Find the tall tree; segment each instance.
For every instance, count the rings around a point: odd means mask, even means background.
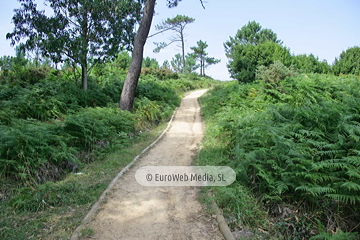
[[[245,83],[249,83],[255,80],[255,73],[258,66],[263,65],[267,67],[271,64],[276,60],[281,61],[285,66],[290,66],[292,62],[292,57],[289,49],[276,43],[272,42],[266,42],[261,44],[255,45],[250,44],[238,45],[235,46],[234,49],[229,57],[229,62],[227,66],[231,77],[236,79],[240,82]]]
[[[82,71],[82,88],[87,90],[87,76],[89,68],[89,57],[93,58],[95,63],[100,62],[110,57],[114,57],[121,49],[131,49],[134,36],[134,26],[139,19],[139,13],[141,9],[141,1],[115,0],[109,0],[105,1],[97,0],[45,0],[45,3],[52,8],[53,13],[50,17],[43,11],[38,10],[34,0],[19,0],[21,3],[21,8],[15,10],[15,14],[13,20],[15,27],[12,33],[7,33],[7,39],[12,39],[12,45],[24,38],[28,38],[23,45],[26,50],[40,50],[45,57],[50,57],[53,62],[57,63],[69,60],[76,64],[80,64]]]
[[[197,64],[196,60],[196,56],[192,53],[188,53],[185,58],[185,68],[184,72],[187,73],[192,73],[196,71],[200,66],[201,65]]]
[[[125,110],[130,111],[133,105],[135,94],[138,81],[141,71],[143,56],[144,46],[149,33],[153,17],[155,4],[156,0],[146,0],[143,16],[137,33],[135,37],[134,44],[134,49],[132,55],[132,60],[124,84],[121,95],[120,100],[119,106],[121,110]]]
[[[317,57],[312,54],[307,55],[305,54],[301,54],[292,57],[292,63],[296,69],[297,69],[301,72],[306,73],[329,73],[331,72],[331,68],[329,64],[328,64],[326,60],[320,61],[318,57]]]
[[[160,32],[171,30],[175,32],[175,35],[170,38],[170,42],[168,43],[162,42],[158,43],[154,43],[158,46],[154,49],[154,52],[158,52],[162,49],[166,47],[175,42],[179,42],[182,44],[178,47],[181,47],[182,51],[182,72],[186,71],[185,70],[185,38],[186,36],[184,31],[187,25],[194,22],[195,20],[196,19],[186,16],[182,15],[178,15],[173,18],[169,18],[164,21],[160,24],[156,26],[156,30]]]
[[[224,45],[226,53],[227,54],[231,54],[231,53],[234,49],[235,45],[240,44],[248,44],[257,45],[266,42],[274,42],[279,44],[283,44],[281,40],[277,39],[277,34],[272,31],[273,30],[267,29],[262,29],[262,26],[258,23],[254,21],[249,21],[248,24],[244,25],[241,29],[238,30],[235,36],[236,37],[230,37],[230,40],[225,42]]]
[[[158,61],[154,58],[147,57],[143,59],[142,66],[144,68],[148,68],[159,69],[160,66],[159,65]]]
[[[172,68],[174,72],[181,73],[183,68],[182,63],[182,59],[181,54],[177,53],[179,54],[177,54],[172,58],[170,63]]]
[[[201,40],[197,42],[197,46],[192,47],[189,49],[193,50],[193,53],[194,55],[200,63],[200,74],[201,76],[205,76],[205,69],[210,65],[215,64],[220,62],[220,60],[212,57],[207,57],[208,53],[205,50],[208,46],[209,45]]]
[[[359,46],[355,46],[353,47],[348,49],[340,54],[339,58],[336,58],[334,63],[333,66],[333,70],[334,74],[351,74],[360,75],[360,48]]]
[[[199,66],[200,65],[196,64],[196,58],[194,54],[187,54],[185,58],[185,68],[183,68],[182,58],[181,54],[177,54],[172,58],[171,63],[171,64],[173,71],[180,73],[182,72],[187,73],[191,73],[195,71]]]
[[[141,21],[140,26],[134,40],[134,46],[131,64],[125,81],[123,89],[121,94],[119,106],[121,110],[125,110],[129,111],[132,109],[135,96],[136,86],[137,88],[138,79],[140,75],[143,56],[143,51],[144,45],[148,36],[153,16],[155,4],[156,0],[146,0],[144,13]],[[167,0],[167,6],[171,8],[172,7],[176,7],[180,0]],[[202,0],[200,1],[203,7],[204,7]]]

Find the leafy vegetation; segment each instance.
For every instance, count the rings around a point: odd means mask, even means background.
[[[333,70],[335,74],[351,74],[360,75],[360,60],[359,62],[360,54],[360,48],[359,46],[355,46],[353,47],[348,49],[340,54],[339,58],[336,58],[333,66]]]
[[[206,76],[205,71],[205,69],[211,65],[216,64],[220,62],[220,59],[215,59],[214,57],[210,57],[206,56],[209,54],[204,50],[208,47],[208,44],[207,43],[200,40],[200,41],[197,42],[197,46],[191,47],[191,50],[193,50],[193,55],[195,56],[196,60],[200,62],[200,75],[202,76]]]
[[[87,80],[88,68],[95,63],[103,61],[108,58],[114,57],[120,50],[132,48],[131,44],[134,39],[134,26],[136,22],[140,20],[138,12],[142,9],[142,2],[128,1],[90,1],[88,0],[80,2],[72,0],[47,0],[45,4],[53,9],[53,14],[49,17],[44,11],[38,10],[37,5],[33,0],[26,0],[21,2],[21,7],[15,11],[13,22],[15,26],[14,31],[7,34],[6,38],[12,40],[12,45],[25,38],[26,42],[20,44],[27,50],[36,52],[44,57],[49,57],[55,63],[62,63],[65,61],[70,61],[74,64],[79,64],[82,69],[82,85],[83,89],[87,89]]]
[[[357,68],[356,65],[359,61],[356,61],[356,49],[350,51],[350,48],[346,58],[349,60],[344,60],[339,64],[337,59],[333,70],[329,64],[325,61],[321,61],[312,54],[306,55],[307,54],[294,55],[290,53],[290,49],[282,45],[282,41],[277,38],[277,34],[269,29],[263,29],[259,23],[252,21],[238,30],[237,34],[224,43],[225,51],[229,61],[227,66],[231,77],[242,83],[250,83],[254,81],[257,67],[262,66],[268,67],[276,61],[281,61],[285,66],[289,67],[291,66],[301,73],[330,73],[334,71],[334,73],[355,74]],[[347,61],[346,66],[344,68],[344,62]],[[342,53],[343,58],[345,58],[345,53]]]
[[[0,92],[0,180],[2,187],[0,193],[0,216],[5,221],[0,221],[0,239],[25,239],[33,235],[41,238],[48,234],[55,238],[66,238],[77,225],[90,205],[96,200],[117,172],[129,162],[139,152],[134,153],[129,150],[131,145],[140,141],[148,142],[146,135],[151,135],[150,130],[163,125],[170,117],[185,92],[196,88],[209,87],[216,84],[214,80],[193,75],[184,75],[156,67],[154,59],[146,59],[144,68],[136,92],[135,107],[132,112],[119,110],[118,103],[129,62],[129,55],[125,52],[121,52],[114,61],[95,66],[89,80],[87,91],[83,91],[76,80],[81,78],[78,73],[80,69],[65,65],[62,70],[54,70],[48,66],[37,68],[24,61],[24,64],[17,64],[23,57],[8,59],[11,67],[0,73],[2,81]],[[79,172],[86,173],[86,178],[74,173]],[[52,225],[56,230],[47,229],[48,224]],[[118,155],[111,155],[116,150]],[[23,69],[17,73],[15,69]],[[60,232],[68,229],[67,233]],[[130,151],[130,156],[126,151]],[[41,217],[43,213],[46,217]]]
[[[231,77],[243,83],[249,83],[255,80],[256,67],[263,65],[267,67],[275,61],[277,60],[282,62],[287,66],[291,66],[291,55],[289,49],[278,44],[273,42],[266,42],[264,43],[255,45],[249,44],[241,45],[239,44],[235,45],[232,51],[228,56],[230,60],[228,64],[229,73],[231,74]]]
[[[225,211],[234,228],[260,228],[276,238],[295,239],[331,239],[327,233],[337,233],[333,239],[356,238],[359,231],[360,175],[360,147],[359,143],[360,131],[360,78],[353,76],[338,77],[318,74],[296,75],[280,63],[257,69],[260,80],[251,84],[242,85],[232,82],[217,87],[201,99],[203,113],[207,126],[207,131],[204,146],[200,153],[199,164],[218,165],[226,165],[231,167],[237,172],[237,181],[225,189],[215,188],[216,198]]]
[[[165,48],[171,44],[175,42],[180,42],[181,44],[180,46],[182,50],[182,54],[181,56],[182,58],[181,71],[179,72],[184,73],[185,71],[185,32],[184,32],[186,25],[192,23],[196,20],[195,19],[184,15],[178,15],[172,18],[168,18],[164,21],[156,26],[156,30],[162,33],[166,31],[171,30],[175,32],[175,36],[172,37],[169,43],[161,42],[159,43],[155,43],[157,47],[154,50],[154,52],[160,52],[160,50]]]

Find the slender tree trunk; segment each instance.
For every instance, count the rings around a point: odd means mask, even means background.
[[[88,25],[87,10],[85,9],[83,9],[82,16],[84,20],[84,22],[82,26],[82,31],[81,35],[82,39],[82,46],[80,59],[81,63],[82,75],[82,88],[83,90],[87,90],[88,82],[88,77],[87,70],[88,72],[87,66],[88,68],[87,64],[88,44]]]
[[[185,46],[183,33],[183,29],[181,29],[181,34],[180,32],[182,47],[182,73],[186,72],[185,71]]]
[[[86,63],[84,64],[85,63],[81,64],[82,74],[82,88],[83,90],[87,90],[88,80],[87,69],[87,65]]]
[[[147,0],[145,4],[144,14],[143,15],[139,28],[134,40],[134,47],[132,55],[132,59],[121,94],[119,106],[121,110],[125,110],[129,111],[132,109],[134,101],[136,89],[139,77],[141,72],[141,68],[143,57],[144,46],[149,33],[154,13],[154,9],[156,0]]]

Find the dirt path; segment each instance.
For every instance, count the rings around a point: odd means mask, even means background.
[[[205,213],[202,206],[197,199],[199,187],[146,187],[138,184],[134,177],[137,169],[144,166],[183,166],[190,165],[203,136],[203,132],[199,105],[196,99],[207,90],[199,90],[191,93],[184,98],[177,112],[169,132],[148,152],[144,155],[134,167],[120,178],[98,212],[86,227],[93,229],[96,234],[91,238],[100,239],[168,239],[174,240],[187,239],[223,239],[215,219]]]

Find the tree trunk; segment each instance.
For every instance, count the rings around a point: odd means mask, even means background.
[[[121,110],[125,110],[129,111],[132,109],[134,101],[136,89],[141,71],[141,68],[143,57],[144,46],[149,33],[154,13],[154,9],[156,0],[146,0],[145,7],[143,16],[137,33],[134,40],[134,47],[132,55],[132,59],[121,94],[119,106]]]
[[[83,90],[87,90],[88,81],[86,80],[88,80],[87,69],[87,64],[85,63],[86,64],[81,64],[82,72],[82,88]]]
[[[185,71],[185,46],[183,33],[183,29],[181,30],[181,34],[182,50],[182,73],[186,72]]]

